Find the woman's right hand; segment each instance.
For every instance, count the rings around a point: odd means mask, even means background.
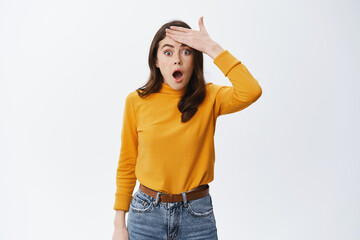
[[[128,231],[126,227],[115,227],[113,235],[112,240],[129,240],[129,238]]]

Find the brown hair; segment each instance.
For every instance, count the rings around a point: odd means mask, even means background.
[[[194,65],[194,69],[191,77],[189,82],[186,87],[186,90],[177,105],[178,109],[182,113],[181,118],[181,122],[186,122],[190,120],[194,116],[198,109],[198,107],[204,100],[206,96],[206,92],[204,75],[203,70],[203,53],[195,49],[192,49],[194,53],[194,57],[193,61]],[[155,65],[156,61],[159,42],[166,37],[165,29],[171,26],[178,26],[186,28],[191,29],[189,25],[182,21],[178,20],[174,20],[165,24],[159,29],[155,35],[151,44],[149,53],[148,62],[150,70],[150,75],[145,85],[141,87],[136,90],[139,96],[144,98],[152,93],[156,93],[160,90],[163,81],[163,77],[159,69]]]

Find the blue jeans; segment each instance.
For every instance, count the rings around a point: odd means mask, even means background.
[[[173,239],[180,240],[198,240],[202,239],[211,240],[218,240],[215,217],[213,211],[212,199],[210,193],[204,197],[188,201],[184,192],[183,194],[183,201],[170,203],[157,201],[159,199],[149,196],[138,188],[131,201],[128,214],[127,223],[127,227],[129,235],[129,240],[169,240]]]

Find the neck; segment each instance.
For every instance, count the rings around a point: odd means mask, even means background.
[[[184,94],[186,90],[186,87],[184,87],[184,88],[180,90],[176,90],[174,89],[170,86],[164,82],[162,82],[162,86],[160,90],[158,91],[161,93],[169,94],[174,95],[178,95],[180,96]]]

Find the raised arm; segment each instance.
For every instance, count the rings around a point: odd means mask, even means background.
[[[213,84],[213,91],[215,91],[215,96],[214,109],[216,117],[222,115],[236,112],[241,110],[247,107],[256,101],[262,94],[262,89],[259,84],[257,80],[252,76],[244,64],[243,64],[237,59],[227,50],[224,50],[214,58],[214,62],[228,79],[231,81],[232,86],[224,86]]]
[[[229,79],[233,86],[222,86],[214,84],[212,87],[215,92],[215,113],[217,117],[223,114],[226,114],[238,111],[245,108],[258,99],[262,95],[262,90],[257,81],[250,73],[246,67],[238,60],[226,50],[223,49],[219,44],[212,40],[205,28],[203,21],[203,17],[200,17],[199,22],[199,31],[191,29],[175,26],[171,26],[170,29],[166,29],[166,34],[174,40],[185,44],[210,56],[214,61],[214,62]]]

